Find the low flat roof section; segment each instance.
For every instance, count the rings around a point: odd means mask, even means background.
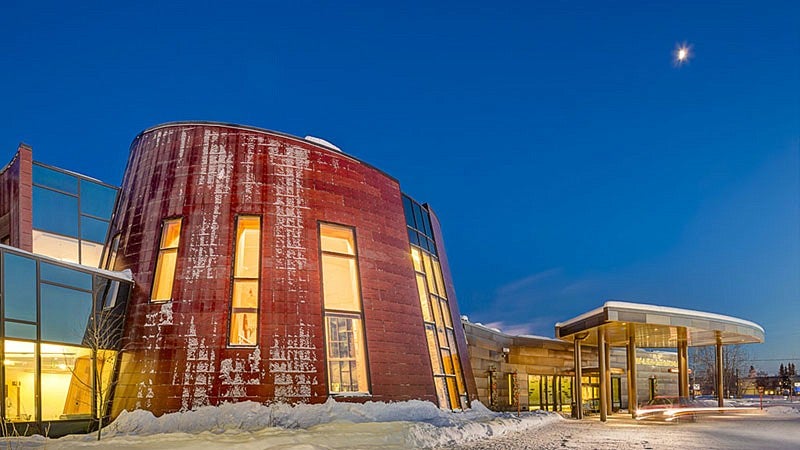
[[[723,345],[754,343],[764,343],[764,329],[756,323],[730,316],[693,310],[618,301],[608,301],[601,307],[555,325],[555,337],[572,343],[578,335],[586,345],[597,345],[597,333],[588,333],[602,326],[606,330],[607,342],[613,346],[625,346],[632,331],[634,333],[636,345],[641,348],[675,348],[678,341],[678,329],[686,329],[688,346],[703,346],[716,344],[718,335]]]

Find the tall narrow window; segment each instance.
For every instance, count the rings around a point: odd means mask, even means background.
[[[354,230],[347,227],[328,224],[320,224],[320,240],[323,293],[327,347],[328,381],[330,393],[352,392],[369,393],[368,385],[360,288]]]
[[[252,216],[238,216],[236,225],[235,248],[229,344],[234,345],[256,345],[257,341],[259,318],[258,307],[259,303],[260,241],[260,217]]]
[[[151,296],[151,301],[156,302],[172,300],[172,290],[176,266],[181,226],[181,218],[165,220],[163,223],[158,257],[155,272]]]
[[[422,311],[422,316],[426,333],[436,389],[440,405],[442,408],[459,409],[465,406],[466,393],[455,337],[455,331],[447,298],[440,263],[437,257],[412,244],[411,251],[413,266],[416,272],[417,285]]]

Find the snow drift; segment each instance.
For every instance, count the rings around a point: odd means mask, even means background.
[[[289,450],[310,449],[386,449],[429,448],[453,445],[539,426],[561,419],[558,414],[542,412],[523,413],[519,417],[514,414],[492,412],[478,402],[473,402],[471,409],[463,412],[442,411],[431,403],[417,400],[394,403],[368,402],[364,404],[329,402],[314,405],[302,404],[293,406],[284,404],[264,405],[252,402],[228,404],[217,407],[202,407],[195,411],[167,414],[157,417],[144,410],[123,413],[103,431],[103,440],[98,443],[95,435],[75,435],[57,439],[46,439],[41,437],[19,438],[16,443],[21,449],[45,446],[49,449],[84,448],[91,447],[192,449],[229,447],[234,448],[272,448]]]

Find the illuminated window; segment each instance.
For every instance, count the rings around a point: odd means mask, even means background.
[[[175,219],[165,220],[163,224],[157,263],[153,283],[151,297],[151,301],[167,301],[172,299],[172,290],[176,266],[181,226],[181,218]]]
[[[36,350],[37,344],[28,342],[5,340],[4,345],[4,359],[3,364],[5,384],[5,415],[4,419],[13,422],[25,422],[37,420],[35,403],[37,378]]]
[[[458,409],[462,408],[466,392],[456,344],[454,326],[445,290],[444,281],[439,260],[435,255],[413,244],[411,250],[412,263],[416,273],[417,288],[418,292],[436,389],[439,403],[442,408]]]
[[[257,341],[259,318],[258,308],[259,302],[260,222],[260,218],[252,216],[239,216],[237,220],[235,241],[231,317],[229,343],[233,345],[255,345]]]
[[[326,332],[328,344],[329,387],[331,392],[367,392],[367,379],[363,340],[363,330],[361,326],[362,321],[360,317],[352,316],[326,314]]]
[[[325,313],[329,391],[333,393],[346,392],[369,393],[364,340],[364,335],[360,288],[354,230],[348,227],[329,224],[320,224],[320,239],[323,294]]]
[[[99,267],[103,250],[103,244],[95,243],[87,241],[81,241],[81,262],[83,265],[90,266],[95,268]]]
[[[79,263],[78,251],[79,253],[79,243],[78,239],[33,229],[32,234],[33,253],[49,256],[61,260],[75,263]]]
[[[103,268],[110,270],[114,270],[119,249],[120,235],[118,232],[111,240],[111,242],[107,249],[104,259]]]
[[[73,346],[42,344],[41,349],[42,405],[42,420],[48,420],[90,418],[92,410],[92,388],[91,349]]]
[[[92,304],[114,306],[118,295],[123,301],[128,295],[130,284],[107,278],[100,274],[45,260],[38,261],[3,250],[0,260],[3,267],[2,291],[3,295],[3,360],[1,376],[4,382],[3,420],[10,422],[28,422],[91,419],[94,405],[107,405],[110,393],[112,376],[121,332],[122,315],[112,316],[92,313]],[[101,407],[97,414],[106,414]],[[93,399],[93,391],[97,396],[97,400]]]

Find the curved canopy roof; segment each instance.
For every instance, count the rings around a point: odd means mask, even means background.
[[[584,344],[597,345],[597,328],[602,326],[607,332],[607,341],[613,346],[625,346],[632,332],[638,348],[673,348],[677,346],[679,330],[685,329],[689,346],[703,346],[717,344],[717,336],[723,345],[753,343],[762,343],[764,339],[764,329],[756,323],[730,316],[685,309],[616,301],[608,301],[601,307],[555,325],[555,337],[563,340],[572,342],[578,335]]]

